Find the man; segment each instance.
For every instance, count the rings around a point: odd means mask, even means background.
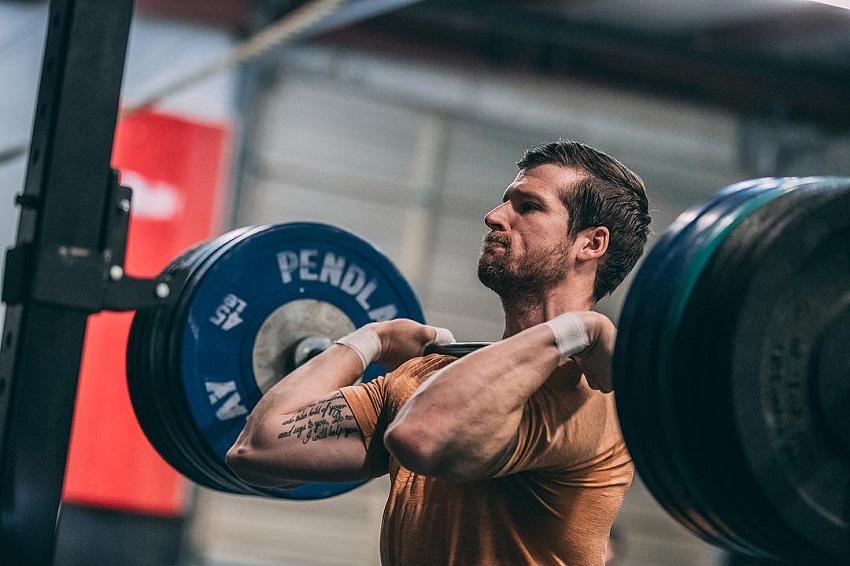
[[[590,308],[617,287],[641,256],[650,224],[643,181],[611,157],[576,142],[559,141],[527,151],[501,203],[484,217],[490,231],[485,237],[478,269],[481,281],[499,295],[505,312],[505,339],[458,359],[437,355],[421,356],[427,344],[452,340],[449,332],[404,319],[370,324],[354,332],[277,383],[256,406],[226,461],[248,483],[273,486],[292,481],[342,481],[390,474],[392,485],[384,516],[380,552],[384,565],[520,565],[529,564],[603,565],[610,528],[633,477],[633,467],[620,433],[611,392],[611,360],[615,338],[614,324]],[[353,385],[371,361],[379,361],[393,371],[366,384]]]

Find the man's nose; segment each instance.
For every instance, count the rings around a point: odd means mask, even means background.
[[[502,203],[493,209],[485,215],[484,220],[485,224],[492,230],[505,230],[507,226],[506,210],[508,203]]]

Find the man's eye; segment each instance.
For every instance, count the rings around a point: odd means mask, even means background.
[[[525,202],[521,204],[521,210],[524,212],[528,212],[532,211],[539,210],[539,208],[537,204],[532,202]]]

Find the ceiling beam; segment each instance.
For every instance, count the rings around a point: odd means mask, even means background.
[[[253,9],[256,4],[255,0],[136,0],[135,11],[140,14],[159,16],[234,30],[243,30],[248,29]]]
[[[458,57],[504,67],[520,67],[551,75],[560,74],[591,79],[624,88],[684,99],[711,106],[717,106],[750,116],[818,124],[833,130],[850,130],[850,102],[847,97],[850,62],[841,65],[812,61],[799,61],[754,50],[729,50],[682,36],[668,36],[559,19],[550,14],[532,13],[502,4],[498,10],[482,10],[467,3],[432,0],[364,24],[365,33],[349,34],[348,38],[363,41],[364,37],[377,34],[393,40],[399,47],[412,46],[448,57]],[[337,38],[346,42],[345,32]]]

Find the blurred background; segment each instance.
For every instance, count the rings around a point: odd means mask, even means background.
[[[502,333],[501,305],[477,280],[475,270],[486,212],[499,203],[525,147],[562,137],[581,141],[615,156],[645,179],[653,216],[653,242],[681,212],[735,181],[766,176],[850,175],[850,11],[837,5],[799,0],[421,0],[357,0],[332,6],[312,25],[240,63],[231,62],[191,80],[185,80],[234,54],[239,45],[271,24],[310,7],[308,2],[284,0],[138,0],[130,37],[122,99],[126,114],[116,137],[115,164],[135,193],[131,240],[179,242],[180,248],[237,226],[305,220],[328,222],[351,229],[383,249],[413,285],[430,323],[450,327],[459,340],[496,340]],[[294,502],[227,495],[194,486],[171,471],[146,445],[134,422],[123,383],[123,353],[101,341],[87,347],[78,411],[97,406],[97,415],[76,415],[59,546],[70,564],[182,564],[218,566],[378,565],[378,538],[387,482],[384,478],[328,501]],[[47,2],[3,0],[0,9],[0,245],[14,245],[19,210],[13,200],[23,186],[48,14]],[[721,565],[729,558],[684,530],[656,504],[637,478],[617,521],[617,565]],[[597,307],[616,321],[629,282]],[[137,275],[154,275],[176,252],[146,261],[135,258]],[[127,455],[148,451],[144,460],[128,464]],[[113,422],[129,423],[115,437]],[[135,475],[113,470],[134,467]]]

